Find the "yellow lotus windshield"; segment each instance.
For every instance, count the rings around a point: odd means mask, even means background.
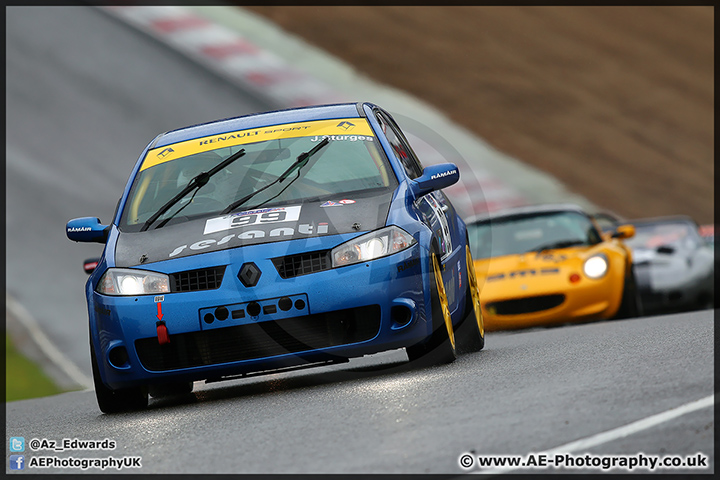
[[[486,258],[559,248],[593,245],[601,241],[599,233],[588,217],[574,211],[562,211],[493,219],[468,225],[468,232],[473,258]]]

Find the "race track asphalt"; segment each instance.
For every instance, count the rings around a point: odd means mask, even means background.
[[[348,364],[202,385],[193,394],[153,400],[146,411],[109,415],[100,414],[92,391],[69,393],[51,397],[7,404],[7,435],[34,439],[113,439],[118,445],[112,452],[28,452],[28,458],[35,455],[83,458],[141,456],[143,473],[464,473],[457,461],[462,453],[482,455],[525,455],[549,450],[706,398],[713,393],[713,311],[700,312],[506,333],[489,333],[484,351],[462,356],[451,365],[415,369],[401,350],[355,360]],[[714,409],[705,408],[581,451],[565,453],[603,455],[692,455],[700,452],[710,457],[710,471],[714,471]],[[578,470],[574,473],[596,473],[600,470]],[[47,472],[70,472],[56,467]]]

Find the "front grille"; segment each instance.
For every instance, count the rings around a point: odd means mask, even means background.
[[[285,279],[317,272],[329,269],[331,267],[330,250],[310,252],[282,257],[273,258],[272,261],[276,268],[281,278]]]
[[[514,315],[530,313],[541,311],[553,308],[562,304],[565,299],[565,295],[561,294],[550,295],[530,297],[487,303],[486,307],[488,311],[494,311],[494,315]]]
[[[186,271],[170,274],[170,288],[171,292],[185,292],[207,290],[216,289],[220,287],[224,274],[226,266],[220,266],[216,267],[206,268]]]
[[[156,337],[140,339],[134,343],[143,368],[152,371],[164,371],[225,363],[306,351],[365,341],[374,338],[379,332],[382,311],[378,304],[364,307],[298,317],[173,335],[170,331],[170,343],[160,345]]]

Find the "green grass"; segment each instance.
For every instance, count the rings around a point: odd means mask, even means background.
[[[6,402],[52,395],[60,393],[64,391],[56,386],[37,365],[22,355],[14,346],[6,332]]]

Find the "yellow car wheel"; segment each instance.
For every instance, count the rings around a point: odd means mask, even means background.
[[[640,295],[637,286],[634,267],[630,266],[626,274],[623,288],[621,304],[615,316],[616,319],[635,318],[643,315],[642,306]]]
[[[476,352],[484,348],[484,325],[480,302],[479,287],[472,257],[468,243],[466,245],[466,256],[467,286],[465,294],[465,316],[461,325],[459,326],[457,334],[457,341],[458,351],[465,353]]]
[[[439,262],[435,253],[432,253],[432,263],[434,274],[434,278],[438,296],[439,304],[441,309],[443,321],[446,329],[446,333],[452,350],[456,349],[455,338],[451,317],[450,315],[448,301],[440,269]]]
[[[447,297],[442,277],[440,264],[437,253],[432,251],[430,261],[430,283],[432,322],[432,333],[428,340],[419,344],[407,347],[406,351],[410,361],[421,361],[428,364],[441,364],[450,363],[457,358],[454,329],[452,324]]]

